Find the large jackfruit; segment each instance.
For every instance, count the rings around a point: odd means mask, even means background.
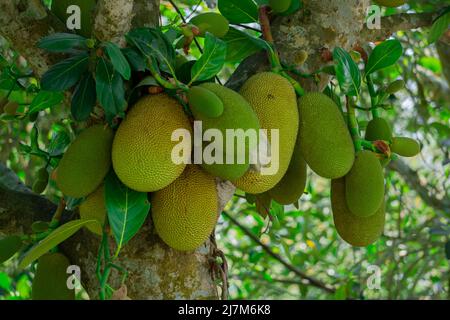
[[[113,144],[112,153],[112,159],[114,170],[121,181],[130,188],[142,192],[151,192],[159,190],[165,187],[175,180],[183,171],[187,167],[185,163],[176,164],[172,158],[172,150],[180,142],[172,141],[172,133],[178,129],[186,129],[192,137],[192,130],[190,122],[181,105],[174,99],[165,94],[144,97],[128,112],[127,116],[118,128]],[[186,151],[190,160],[191,147],[190,143]]]
[[[389,125],[385,119],[381,118],[373,118],[368,124],[366,129],[365,138],[366,140],[373,141],[379,140],[390,141],[392,138],[392,131]]]
[[[345,177],[346,197],[348,207],[353,214],[362,217],[372,216],[381,206],[384,196],[384,181],[383,170],[379,160],[372,151],[365,150],[358,153],[353,166],[349,173]]]
[[[176,250],[185,251],[194,250],[205,242],[215,227],[218,217],[218,198],[216,187],[215,178],[203,171],[197,165],[189,165],[180,177],[167,187],[152,194],[151,200],[152,206],[152,217],[155,227],[156,232],[165,243]]]
[[[206,171],[213,175],[226,180],[232,180],[240,178],[250,168],[250,153],[256,150],[257,139],[260,127],[258,119],[254,111],[245,99],[236,92],[223,86],[213,83],[200,84],[200,88],[208,90],[217,96],[223,104],[223,111],[220,116],[213,118],[208,117],[194,109],[192,110],[196,120],[201,120],[203,132],[209,129],[218,129],[222,133],[223,139],[223,143],[218,143],[216,152],[223,163],[218,163],[206,164],[204,158],[202,166]],[[245,139],[245,150],[240,149],[238,144],[239,140],[233,136],[229,138],[226,131],[230,129],[233,130],[242,129],[243,133],[248,131],[249,133],[253,132],[255,137],[255,145],[251,147],[249,139]],[[234,142],[234,158],[227,153],[227,144]],[[232,163],[227,163],[227,156],[230,156]],[[205,143],[206,149],[210,143]],[[239,151],[245,151],[244,155]],[[244,160],[239,162],[238,160]]]
[[[300,122],[299,131],[300,145],[304,159],[310,168],[319,175],[325,178],[334,179],[344,176],[351,169],[355,155],[353,142],[343,117],[334,101],[324,94],[317,92],[312,92],[305,95],[299,99],[299,104]]]
[[[240,93],[250,104],[259,118],[261,129],[267,129],[268,137],[268,141],[271,145],[276,142],[272,140],[271,129],[279,129],[279,162],[278,171],[272,175],[264,175],[252,168],[240,179],[233,181],[234,185],[240,189],[248,193],[255,194],[263,193],[271,189],[280,181],[287,171],[293,152],[295,146],[298,130],[299,117],[295,91],[289,81],[281,76],[270,72],[263,72],[253,76],[246,81],[241,89]],[[277,159],[277,155],[272,155],[272,160],[269,166],[273,164],[273,160]]]
[[[56,181],[59,188],[65,195],[77,198],[84,197],[96,190],[103,181],[111,166],[111,149],[114,133],[109,127],[106,128],[102,125],[95,125],[83,131],[74,141],[69,147],[59,164],[57,171],[58,171]]]
[[[413,157],[420,153],[421,148],[419,142],[413,139],[406,137],[394,137],[391,146],[391,151],[401,156],[406,157]]]
[[[102,227],[106,219],[107,213],[105,202],[105,196],[104,185],[102,185],[94,192],[88,196],[84,202],[80,205],[79,210],[80,218],[90,220],[97,220],[100,224],[88,224],[86,227],[92,232],[98,235],[103,235]]]
[[[303,195],[306,184],[307,176],[307,168],[306,163],[301,154],[299,139],[298,138],[288,169],[286,173],[280,182],[272,189],[268,191],[268,193],[272,199],[281,204],[285,205],[292,204],[298,201],[301,196]]]
[[[385,205],[384,201],[374,214],[368,217],[363,217],[355,215],[350,211],[346,203],[345,188],[345,178],[341,178],[332,181],[331,186],[331,201],[334,223],[338,233],[341,237],[344,240],[351,245],[361,247],[369,245],[377,240],[383,234],[385,219]]]
[[[60,253],[48,253],[39,258],[36,272],[32,284],[32,293],[31,295],[33,300],[75,300],[75,292],[67,287],[67,280],[69,276],[67,273],[67,269],[70,264],[68,259]]]
[[[96,5],[96,0],[53,0],[51,8],[52,13],[56,16],[66,25],[68,19],[71,18],[70,21],[72,21],[73,17],[73,12],[67,13],[68,6],[77,5],[80,9],[81,16],[79,17],[80,19],[81,29],[74,30],[85,37],[90,37],[92,32],[93,20],[93,16]]]
[[[400,6],[405,4],[406,2],[406,0],[375,0],[375,3],[379,5],[392,8]]]

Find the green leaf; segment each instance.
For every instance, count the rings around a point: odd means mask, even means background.
[[[100,103],[105,110],[108,121],[110,121],[116,116],[122,116],[126,107],[125,95],[123,79],[118,72],[114,70],[110,62],[103,58],[101,58],[97,65],[96,72],[96,92]]]
[[[145,221],[149,213],[150,208],[150,204],[147,197],[147,193],[141,193],[130,189],[121,183],[113,171],[111,171],[105,179],[105,188],[106,206],[108,214],[108,218],[117,246],[116,257],[124,245],[137,233]]]
[[[63,93],[62,92],[54,91],[49,91],[41,90],[36,96],[33,100],[29,107],[27,114],[30,114],[41,111],[59,104],[63,101],[64,97]]]
[[[59,130],[53,134],[48,148],[48,152],[51,157],[56,157],[61,156],[64,152],[64,151],[70,143],[71,141],[69,134],[64,130]]]
[[[120,49],[116,44],[110,42],[106,42],[105,45],[106,51],[108,55],[110,58],[115,70],[119,72],[122,76],[124,79],[129,80],[131,76],[131,69],[129,64],[127,60]]]
[[[333,58],[336,63],[335,68],[336,72],[336,76],[338,80],[341,90],[345,95],[352,96],[359,96],[360,89],[361,83],[361,75],[358,67],[351,57],[344,49],[338,47],[333,50]]]
[[[204,54],[200,58],[193,66],[191,72],[192,80],[191,78],[191,83],[207,80],[215,76],[222,68],[225,62],[227,47],[226,43],[209,33],[206,33],[205,40]]]
[[[66,33],[56,33],[45,37],[40,40],[37,45],[39,48],[44,49],[51,52],[62,52],[66,53],[68,52],[72,52],[76,49],[87,50],[86,42],[86,38],[76,34]]]
[[[379,70],[390,66],[396,63],[403,53],[403,49],[400,41],[393,39],[395,40],[387,40],[376,46],[370,55],[367,63],[365,71],[367,75]]]
[[[256,4],[253,0],[218,0],[218,8],[222,15],[228,19],[230,23],[238,24],[239,23],[250,23],[258,21],[258,8]]]
[[[23,244],[21,239],[20,236],[14,235],[12,236],[8,236],[2,239],[0,239],[0,264],[8,260],[17,252],[21,249]]]
[[[86,73],[81,79],[74,91],[72,98],[71,107],[71,111],[73,118],[77,121],[84,121],[88,119],[96,103],[97,96],[96,93],[96,84],[94,79],[91,73]]]
[[[80,219],[71,221],[61,226],[56,229],[45,238],[30,249],[30,250],[22,259],[19,264],[19,268],[22,269],[26,267],[31,263],[70,237],[83,227],[95,223],[100,223],[96,220],[88,220]]]
[[[122,52],[126,57],[133,70],[137,71],[142,72],[146,70],[146,65],[145,60],[141,54],[134,49],[132,48],[124,48],[123,47]]]
[[[4,273],[5,272],[0,272],[0,289],[7,290],[5,291],[10,291],[12,288],[12,281],[8,274]]]
[[[253,39],[261,40],[253,37],[247,33],[232,27],[230,27],[229,31],[223,39],[227,45],[226,61],[237,62],[241,61],[251,55],[264,49],[257,41]]]
[[[440,38],[449,27],[450,23],[450,12],[447,12],[439,17],[435,20],[430,31],[429,38],[429,40],[428,38],[430,44],[435,42],[440,39]]]
[[[89,61],[89,57],[87,53],[82,53],[62,61],[52,66],[43,76],[41,80],[41,86],[43,90],[54,91],[64,91],[68,89],[77,83],[83,73],[87,71]]]

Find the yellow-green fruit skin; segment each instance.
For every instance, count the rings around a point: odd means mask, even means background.
[[[390,127],[386,120],[382,118],[373,118],[368,124],[366,130],[365,136],[366,140],[373,141],[379,140],[390,141],[392,138],[392,132]]]
[[[352,246],[362,247],[370,245],[378,239],[383,234],[385,219],[385,205],[384,201],[374,214],[368,217],[362,217],[354,215],[349,209],[346,203],[345,190],[345,178],[332,180],[331,187],[331,201],[334,223],[337,231],[341,238]]]
[[[126,117],[117,130],[112,147],[112,160],[114,170],[121,181],[131,189],[142,192],[152,192],[162,189],[179,177],[186,167],[185,163],[176,164],[172,159],[172,150],[180,141],[172,141],[172,134],[175,130],[182,129],[187,130],[192,138],[192,128],[188,118],[180,104],[174,99],[165,94],[147,96],[138,101],[128,113]],[[191,154],[190,143],[187,152]]]
[[[214,118],[210,118],[194,112],[194,118],[198,121],[202,121],[202,127],[203,131],[210,129],[218,129],[222,133],[223,139],[223,144],[218,152],[223,155],[223,164],[216,163],[208,164],[204,160],[202,166],[204,170],[213,175],[226,180],[232,180],[237,179],[244,175],[250,166],[250,153],[256,149],[256,145],[252,150],[247,138],[245,148],[245,158],[243,163],[238,163],[238,159],[240,155],[237,143],[237,139],[234,139],[235,143],[233,163],[227,163],[227,156],[226,147],[228,142],[227,129],[237,130],[242,129],[243,131],[252,130],[258,134],[260,127],[257,115],[245,99],[238,93],[230,89],[215,83],[205,83],[200,85],[200,88],[207,89],[218,97],[223,104],[223,113],[218,117]],[[208,146],[209,142],[204,145]]]
[[[79,209],[80,219],[97,220],[100,224],[94,224],[86,225],[88,229],[95,234],[102,235],[102,227],[105,221],[107,213],[105,202],[105,195],[104,186],[102,185],[94,192],[88,196],[84,202],[80,205]]]
[[[81,35],[85,37],[90,37],[92,32],[93,19],[92,19],[96,5],[96,0],[53,0],[51,10],[65,25],[68,18],[72,16],[72,13],[67,13],[67,8],[72,5],[76,5],[79,6],[81,13],[80,21],[81,29],[75,31]]]
[[[0,239],[0,264],[6,261],[12,257],[22,246],[22,241],[20,237],[15,235],[13,236],[9,236],[2,239]]]
[[[33,300],[75,300],[75,292],[67,287],[67,278],[70,276],[67,273],[67,268],[70,264],[68,259],[60,253],[48,253],[39,258],[36,272],[32,284],[32,293],[31,295]]]
[[[280,204],[287,205],[292,204],[298,201],[303,194],[305,189],[307,177],[307,167],[306,163],[301,154],[299,140],[297,140],[296,146],[287,171],[281,181],[272,189],[268,191],[271,198]]]
[[[194,250],[203,244],[208,238],[215,226],[218,218],[218,198],[216,187],[215,178],[202,170],[197,165],[189,165],[180,177],[171,184],[165,188],[152,194],[151,198],[152,208],[152,218],[157,233],[164,242],[172,248],[181,251],[189,251]]]
[[[332,179],[340,178],[348,173],[352,166],[355,155],[353,142],[343,117],[334,101],[324,94],[317,92],[312,92],[306,94],[298,100],[300,117],[299,138],[303,157],[310,168],[317,174],[325,178]]]
[[[373,215],[381,206],[384,196],[384,179],[383,170],[379,160],[373,152],[366,150],[358,152],[353,166],[349,173],[345,176],[346,198],[348,207],[355,216],[366,217]]]
[[[224,108],[222,100],[214,93],[207,89],[202,87],[197,86],[191,88],[188,93],[189,105],[193,114],[208,118],[216,118],[222,115]]]
[[[272,145],[271,136],[271,129],[279,129],[279,167],[277,172],[272,175],[263,175],[259,172],[251,168],[244,176],[237,180],[232,181],[235,186],[248,193],[255,194],[263,193],[271,189],[280,181],[287,171],[294,149],[298,133],[299,115],[296,98],[296,94],[294,89],[287,79],[274,73],[268,72],[263,72],[253,76],[246,81],[240,91],[241,95],[248,101],[258,116],[261,128],[267,130],[269,143]]]
[[[272,9],[275,13],[282,13],[288,10],[290,7],[292,0],[269,0],[269,4]]]
[[[410,138],[404,137],[394,137],[392,143],[390,147],[392,152],[404,157],[413,157],[420,153],[420,144],[415,140]]]
[[[375,4],[376,3],[379,5],[387,7],[391,7],[391,8],[400,6],[405,4],[406,2],[406,0],[375,0]]]
[[[76,198],[81,198],[86,196],[95,191],[103,181],[111,166],[111,148],[114,135],[113,131],[108,127],[106,128],[102,125],[95,125],[84,130],[74,141],[69,147],[60,162],[56,181],[59,188],[65,195]]]
[[[225,17],[220,14],[212,12],[203,13],[196,16],[190,20],[190,23],[198,27],[200,31],[200,36],[205,36],[205,32],[209,32],[215,36],[221,38],[227,34],[229,30],[229,22]]]

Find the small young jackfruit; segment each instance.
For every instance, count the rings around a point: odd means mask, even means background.
[[[341,177],[348,173],[352,166],[355,154],[354,149],[353,142],[343,117],[334,101],[324,94],[317,92],[306,93],[298,102],[300,117],[299,135],[302,154],[309,167],[317,174],[325,178],[333,179]]]
[[[112,149],[112,161],[115,172],[120,180],[131,189],[142,192],[152,192],[162,189],[174,181],[185,169],[186,163],[175,164],[172,158],[172,151],[179,142],[172,140],[172,135],[175,130],[183,129],[188,131],[192,138],[192,128],[188,118],[180,104],[174,99],[165,94],[145,96],[134,105],[120,125],[115,136]],[[192,151],[188,149],[188,153],[189,157]]]
[[[421,149],[419,142],[413,139],[406,137],[394,137],[392,143],[390,147],[392,152],[404,157],[413,157],[420,153]]]
[[[209,90],[202,87],[197,86],[191,88],[188,93],[189,105],[193,114],[208,118],[216,118],[222,115],[224,110],[224,106],[222,100],[215,94]]]
[[[373,118],[368,124],[366,129],[365,138],[366,140],[373,141],[379,140],[390,141],[392,138],[392,132],[390,127],[386,120],[382,118]]]
[[[404,80],[396,80],[389,85],[386,90],[386,93],[391,94],[393,94],[405,88],[405,84]]]
[[[105,221],[107,214],[105,202],[105,196],[104,185],[102,185],[94,192],[88,196],[84,202],[80,205],[79,210],[80,218],[90,220],[97,220],[100,224],[88,224],[87,227],[93,233],[101,236],[103,234],[102,227]]]
[[[111,165],[111,147],[114,135],[112,130],[101,125],[95,125],[84,130],[69,147],[59,164],[56,182],[63,194],[75,198],[81,198],[87,196],[99,187],[109,170]]]
[[[216,149],[214,154],[219,156],[223,163],[215,163],[209,164],[203,159],[202,168],[209,173],[226,180],[232,180],[240,178],[250,168],[250,154],[256,149],[257,145],[251,146],[249,140],[245,138],[245,149],[241,150],[238,145],[239,139],[234,136],[227,135],[227,130],[241,130],[243,134],[244,132],[255,133],[256,139],[260,128],[258,119],[254,111],[245,99],[235,91],[215,83],[200,84],[200,88],[206,89],[214,94],[220,99],[223,104],[223,112],[219,117],[213,118],[209,118],[199,113],[193,112],[195,120],[201,120],[203,132],[209,129],[218,129],[222,133],[223,139],[223,143],[219,144]],[[227,145],[234,142],[234,158],[229,155]],[[205,148],[209,146],[209,143],[205,143]],[[232,161],[226,161],[229,156]],[[245,151],[244,155],[239,151]],[[241,132],[235,132],[237,135]]]
[[[270,72],[262,72],[251,77],[245,82],[240,91],[241,95],[248,101],[259,118],[261,129],[267,130],[267,137],[270,149],[272,145],[278,142],[279,150],[278,155],[272,155],[272,161],[265,167],[270,168],[279,168],[274,174],[263,174],[259,171],[252,168],[242,177],[238,180],[232,181],[235,186],[248,193],[255,194],[263,193],[273,188],[280,181],[287,171],[294,149],[297,137],[299,117],[295,91],[290,82],[280,75]],[[278,130],[279,141],[272,141],[272,130]],[[278,159],[278,166],[274,164],[276,159]]]
[[[406,0],[374,0],[376,4],[377,3],[379,5],[392,8],[400,6],[405,4],[406,2]]]
[[[0,239],[0,264],[10,259],[15,253],[21,249],[22,245],[23,244],[21,239],[20,236],[14,235],[12,236],[8,236],[2,239]]]
[[[205,33],[208,32],[219,38],[223,37],[228,33],[229,29],[229,21],[225,17],[220,14],[212,12],[206,12],[208,13],[203,13],[196,16],[190,20],[190,23],[198,27],[200,31],[200,36],[205,36]]]
[[[353,214],[360,217],[367,217],[373,215],[381,206],[384,196],[384,179],[383,170],[379,160],[373,152],[367,150],[363,150],[358,153],[352,168],[345,177],[346,199],[348,207]]]
[[[296,203],[303,194],[306,185],[307,173],[307,168],[306,163],[301,154],[299,139],[297,140],[293,155],[290,162],[289,167],[286,173],[280,182],[272,189],[267,192],[271,198],[280,204],[286,205]]]
[[[80,29],[75,29],[75,32],[85,37],[90,37],[92,32],[93,20],[92,22],[93,15],[96,5],[96,0],[56,0],[52,2],[51,10],[53,14],[61,20],[64,24],[75,25],[73,24],[79,20],[73,20],[80,18]],[[70,6],[72,6],[75,5],[79,7],[80,17],[73,15],[79,11],[68,10]]]
[[[152,208],[152,217],[156,232],[165,243],[174,249],[182,251],[189,251],[194,250],[203,244],[208,238],[215,226],[218,218],[218,198],[216,187],[215,178],[203,171],[197,165],[188,165],[182,175],[167,187],[152,194],[151,198]]]
[[[345,189],[345,178],[339,178],[341,179],[332,180],[331,187],[331,201],[334,223],[337,231],[341,238],[352,246],[362,247],[370,245],[378,239],[382,234],[384,229],[385,215],[385,205],[384,201],[374,214],[368,217],[361,217],[353,214],[349,209],[346,202]]]
[[[36,272],[32,284],[32,291],[31,295],[33,300],[75,300],[75,294],[74,290],[69,289],[67,285],[67,280],[69,276],[67,273],[67,269],[70,264],[68,259],[62,253],[48,253],[39,258]]]
[[[269,5],[275,13],[281,13],[285,12],[290,8],[292,0],[269,0]]]
[[[46,167],[39,169],[38,173],[37,171],[37,176],[35,181],[32,187],[33,192],[40,194],[44,191],[47,186],[49,178],[49,175]]]

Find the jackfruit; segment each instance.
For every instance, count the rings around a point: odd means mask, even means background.
[[[86,227],[93,233],[101,236],[103,234],[102,230],[102,226],[104,225],[107,213],[105,202],[105,196],[104,185],[102,185],[94,192],[88,196],[84,202],[80,205],[79,209],[80,219],[97,220],[100,224],[88,224]]]
[[[81,15],[79,18],[80,19],[80,29],[75,29],[74,31],[83,36],[88,38],[91,36],[93,23],[93,14],[96,7],[96,0],[53,0],[51,8],[52,13],[62,21],[66,25],[68,21],[71,26],[74,21],[78,21],[78,17],[74,16],[74,12],[67,13],[69,6],[76,5],[79,7]]]
[[[98,188],[103,181],[111,166],[111,148],[114,134],[111,129],[99,124],[85,129],[75,140],[70,146],[59,163],[56,181],[59,188],[66,195],[75,198],[81,198],[87,196]]]
[[[46,167],[39,169],[36,179],[32,187],[33,192],[40,194],[44,191],[48,184],[49,176],[47,169]]]
[[[13,101],[9,101],[4,107],[4,113],[11,116],[15,116],[17,113],[17,112],[19,105],[17,102]]]
[[[254,194],[259,194],[267,191],[271,189],[280,181],[287,171],[294,149],[297,137],[299,120],[299,116],[296,98],[296,94],[294,89],[288,80],[281,76],[270,72],[263,72],[253,76],[246,81],[241,89],[240,93],[250,104],[259,118],[261,129],[267,129],[267,136],[270,146],[277,141],[272,141],[271,129],[277,129],[279,134],[279,154],[277,155],[272,155],[272,160],[268,166],[272,166],[279,155],[278,172],[271,175],[263,174],[259,171],[252,168],[242,177],[238,180],[232,181],[235,186],[246,192]]]
[[[203,132],[209,129],[218,129],[222,133],[223,143],[218,143],[214,145],[217,147],[213,156],[218,156],[223,163],[214,163],[210,164],[206,163],[204,158],[202,165],[203,169],[214,176],[227,180],[239,179],[250,168],[250,153],[256,150],[257,138],[260,129],[258,118],[246,100],[236,92],[218,84],[212,83],[200,84],[200,88],[208,90],[217,96],[223,104],[223,112],[219,117],[213,118],[208,118],[199,113],[193,112],[195,120],[201,120]],[[255,138],[255,146],[251,145],[249,139],[245,139],[245,150],[241,150],[237,142],[241,141],[233,136],[227,137],[227,129],[234,130],[242,130],[250,133],[253,131]],[[227,153],[227,144],[234,142],[234,157]],[[232,161],[232,163],[227,163],[228,156]],[[210,144],[205,142],[204,147],[207,148]],[[239,151],[245,151],[244,155]],[[237,135],[240,132],[235,131]]]
[[[142,192],[152,192],[164,188],[178,178],[186,167],[185,163],[175,164],[172,158],[172,150],[180,142],[172,141],[172,134],[175,130],[182,129],[187,130],[192,138],[192,130],[190,122],[181,105],[174,99],[165,94],[147,96],[138,101],[134,107],[128,112],[127,116],[120,125],[115,136],[112,149],[112,159],[114,170],[121,181],[130,188]],[[190,159],[191,149],[190,144],[186,150]]]
[[[381,206],[384,196],[384,181],[383,170],[379,160],[373,152],[366,150],[358,152],[354,163],[349,173],[345,176],[346,198],[348,207],[353,214],[362,217],[372,216]]]
[[[374,0],[376,4],[377,3],[379,5],[392,8],[400,6],[405,4],[406,2],[406,0]]]
[[[22,241],[20,237],[21,236],[14,235],[12,236],[8,236],[2,239],[0,239],[0,264],[8,260],[17,252],[21,249],[22,245]]]
[[[203,13],[196,16],[190,20],[190,23],[198,27],[200,32],[200,36],[205,36],[206,32],[208,32],[219,38],[223,37],[228,33],[229,29],[229,21],[225,17],[220,14],[212,12],[206,12],[208,13]]]
[[[222,100],[215,94],[209,90],[202,87],[197,86],[191,88],[188,93],[188,97],[189,105],[193,114],[201,115],[202,117],[209,118],[216,118],[222,115],[224,108]]]
[[[300,144],[303,157],[310,168],[317,174],[325,178],[333,179],[341,177],[347,174],[351,168],[354,160],[355,155],[353,142],[343,117],[334,101],[324,94],[317,92],[312,92],[306,94],[299,99],[300,124],[299,129]]]
[[[67,269],[70,264],[68,259],[62,253],[47,253],[39,258],[35,275],[32,284],[32,291],[31,295],[33,300],[75,300],[75,294],[74,290],[69,289],[67,285],[67,280],[69,276]]]
[[[297,141],[288,169],[286,173],[280,182],[272,189],[267,192],[271,197],[274,200],[280,204],[286,205],[296,203],[303,194],[306,185],[307,173],[307,168],[306,163],[301,154],[299,139]]]
[[[277,13],[281,13],[285,12],[290,8],[292,0],[269,0],[269,5],[273,11],[273,12]]]
[[[152,194],[151,198],[152,208],[152,217],[156,232],[165,243],[174,249],[182,251],[189,251],[194,250],[203,244],[208,238],[215,226],[218,218],[218,198],[216,187],[215,178],[203,171],[197,165],[189,165],[179,178],[167,187]]]
[[[334,223],[337,231],[341,238],[352,246],[362,247],[370,245],[378,239],[383,234],[385,219],[385,203],[383,200],[381,205],[374,214],[368,217],[363,217],[355,215],[350,211],[346,203],[345,188],[345,178],[339,178],[341,179],[332,180],[331,187],[331,201]]]
[[[401,90],[405,87],[405,83],[404,80],[396,80],[389,85],[386,90],[386,93],[391,94],[393,94]]]
[[[404,157],[413,157],[420,153],[421,149],[419,142],[413,139],[405,137],[394,137],[392,143],[390,147],[392,152]]]
[[[368,124],[366,129],[365,138],[366,140],[373,141],[379,140],[390,141],[392,138],[392,132],[390,127],[386,120],[382,118],[373,118]]]

